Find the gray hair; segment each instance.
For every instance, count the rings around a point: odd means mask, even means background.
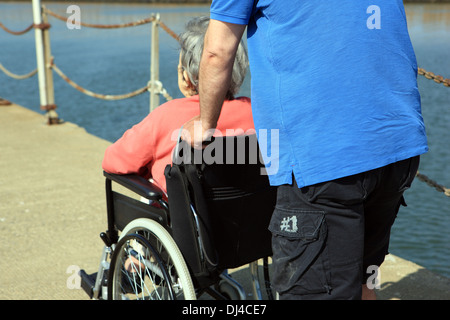
[[[187,73],[191,82],[198,91],[199,67],[204,44],[204,38],[209,22],[209,17],[198,17],[189,21],[186,26],[185,30],[179,37],[179,41],[181,48],[181,64],[183,68]],[[231,100],[238,93],[246,75],[247,69],[249,64],[248,60],[247,51],[241,39],[237,51],[232,73],[230,87],[227,92],[226,99]]]

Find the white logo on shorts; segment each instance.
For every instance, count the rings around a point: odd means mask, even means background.
[[[280,230],[282,231],[295,233],[298,229],[297,222],[297,218],[294,214],[294,216],[288,217],[283,218],[280,225]]]

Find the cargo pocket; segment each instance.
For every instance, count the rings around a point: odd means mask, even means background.
[[[328,250],[325,245],[327,236],[327,227],[325,219],[325,215],[323,211],[310,211],[288,210],[280,208],[276,208],[270,222],[269,229],[272,233],[273,262],[274,274],[272,278],[272,284],[275,290],[281,294],[286,293],[302,295],[328,292],[329,293],[331,289],[331,279],[330,264],[328,256]]]

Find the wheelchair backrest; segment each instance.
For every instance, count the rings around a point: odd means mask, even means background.
[[[175,151],[173,164],[166,167],[165,172],[169,202],[170,220],[173,236],[192,271],[200,276],[218,270],[237,267],[261,258],[271,255],[271,235],[267,228],[274,208],[276,197],[276,189],[270,186],[268,178],[265,174],[264,164],[260,156],[256,135],[217,137],[202,150],[194,150],[186,142],[181,141]],[[197,237],[200,233],[200,242]]]

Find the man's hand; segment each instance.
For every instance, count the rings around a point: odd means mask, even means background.
[[[200,117],[201,116],[196,116],[184,124],[183,129],[181,134],[181,138],[192,146],[197,149],[203,149],[203,141],[209,141],[212,136],[213,136],[215,129],[210,126],[205,126]]]

